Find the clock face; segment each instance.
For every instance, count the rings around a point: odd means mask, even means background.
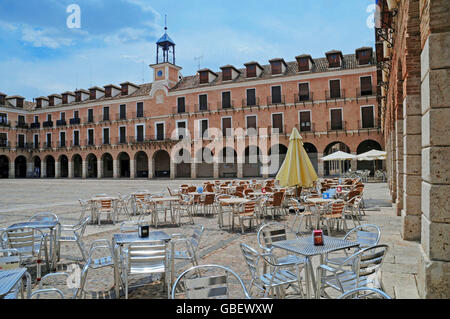
[[[159,77],[162,77],[163,75],[163,71],[161,70],[160,69],[157,73],[158,78]]]

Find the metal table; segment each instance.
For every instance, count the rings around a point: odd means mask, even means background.
[[[31,293],[31,277],[26,268],[16,268],[18,269],[6,270],[0,270],[0,300],[5,296],[18,284],[21,279],[25,276],[27,281],[27,297],[29,297]]]
[[[324,236],[324,246],[314,246],[313,236],[305,236],[292,240],[279,241],[272,243],[272,246],[281,249],[304,256],[306,260],[305,274],[306,278],[306,290],[307,298],[311,298],[310,287],[310,283],[312,282],[314,291],[315,293],[316,287],[314,273],[312,266],[311,259],[313,256],[320,255],[320,264],[323,264],[323,256],[328,253],[339,250],[351,248],[359,246],[359,243],[349,241],[334,237]]]
[[[114,263],[114,287],[115,285],[116,298],[119,298],[120,294],[119,277],[120,279],[119,266],[119,256],[122,252],[123,245],[130,244],[136,242],[140,242],[160,240],[163,241],[168,242],[172,239],[169,235],[162,231],[151,231],[148,237],[144,238],[139,237],[138,232],[132,233],[124,233],[114,234],[113,237],[114,257],[113,255]],[[170,280],[170,284],[172,284],[174,280],[174,255],[173,248],[172,246],[170,259],[171,263],[170,268],[171,275]]]
[[[50,246],[51,265],[51,269],[54,270],[57,257],[56,256],[57,250],[58,240],[56,232],[56,228],[61,224],[57,221],[48,219],[48,220],[17,223],[8,227],[7,230],[16,230],[27,227],[39,229],[50,229],[50,237],[53,238],[53,243],[50,242],[49,248]]]
[[[231,226],[231,229],[234,230],[234,217],[237,213],[236,208],[243,203],[247,203],[252,201],[248,199],[235,197],[236,198],[229,198],[219,199],[219,201],[228,205],[232,206]],[[223,226],[223,217],[221,213],[220,213],[219,217],[220,225]]]

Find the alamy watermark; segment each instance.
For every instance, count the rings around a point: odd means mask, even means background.
[[[80,29],[81,27],[81,9],[79,5],[75,4],[72,4],[67,7],[66,12],[71,14],[67,17],[66,24],[69,29]]]

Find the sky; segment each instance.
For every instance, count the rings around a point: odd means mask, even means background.
[[[165,16],[167,15],[168,34],[176,44],[176,64],[183,68],[180,72],[185,76],[194,75],[199,68],[209,68],[214,71],[220,71],[220,67],[229,64],[242,69],[244,62],[257,61],[263,65],[273,58],[283,58],[287,61],[294,61],[296,55],[309,54],[314,58],[325,57],[325,52],[335,49],[349,55],[362,46],[374,46],[374,30],[369,24],[373,11],[374,0],[188,0],[0,0],[0,91],[9,95],[21,95],[30,101],[37,97],[110,84],[119,84],[126,81],[140,84],[153,81],[150,65],[156,62],[156,41],[164,34]],[[73,4],[78,5],[79,13],[71,8]]]

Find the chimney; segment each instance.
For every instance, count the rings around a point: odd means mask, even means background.
[[[326,53],[327,61],[328,59],[329,68],[339,68],[342,66],[343,56],[341,51],[333,50]]]
[[[311,55],[304,54],[296,57],[295,57],[297,61],[298,67],[298,71],[300,72],[311,71],[312,69],[313,64],[315,63],[311,56]]]
[[[239,76],[241,72],[231,65],[225,65],[227,66],[223,66],[220,68],[222,71],[222,81],[231,81],[235,79]]]
[[[123,96],[130,95],[137,91],[140,87],[137,85],[133,83],[126,81],[128,82],[121,83],[121,95]]]
[[[244,64],[246,67],[246,76],[247,78],[258,77],[260,76],[264,69],[263,68],[258,62],[253,61]]]
[[[207,68],[206,68],[198,71],[200,79],[200,84],[205,84],[213,82],[218,76],[216,73],[211,70]]]
[[[120,94],[121,92],[121,88],[115,85],[111,84],[104,86],[105,92],[105,97],[107,98],[114,97]]]

